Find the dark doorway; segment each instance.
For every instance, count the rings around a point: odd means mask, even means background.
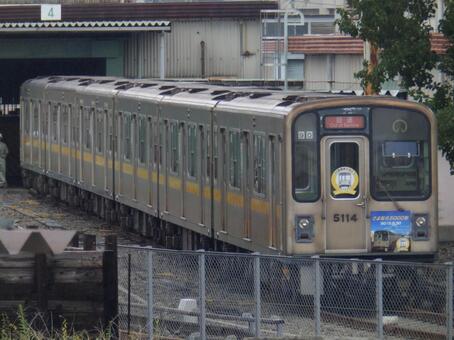
[[[0,59],[0,96],[4,104],[15,104],[19,103],[19,92],[20,86],[24,81],[38,76],[59,75],[81,75],[102,76],[106,75],[106,62],[105,58],[83,58],[79,59],[73,58],[63,58],[61,59]]]

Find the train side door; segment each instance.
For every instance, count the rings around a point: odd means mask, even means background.
[[[366,138],[359,136],[351,137],[338,136],[336,137],[325,137],[322,141],[322,151],[324,162],[321,169],[326,169],[323,188],[324,214],[326,226],[326,251],[334,253],[366,252],[368,248],[368,226],[366,222],[368,179],[367,173],[368,163],[368,142]]]

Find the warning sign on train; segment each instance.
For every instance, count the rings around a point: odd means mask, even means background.
[[[331,179],[331,183],[334,189],[333,193],[335,196],[345,194],[356,195],[356,189],[358,185],[359,181],[359,177],[357,173],[353,168],[349,167],[338,167],[332,174]]]

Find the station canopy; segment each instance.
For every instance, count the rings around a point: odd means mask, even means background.
[[[144,20],[138,21],[62,21],[54,22],[50,21],[40,22],[0,22],[0,33],[11,33],[56,32],[101,32],[134,31],[170,31],[171,27],[170,21]]]

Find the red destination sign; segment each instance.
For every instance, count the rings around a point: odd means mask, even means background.
[[[365,129],[365,121],[364,116],[326,116],[324,119],[324,128],[327,129]]]

